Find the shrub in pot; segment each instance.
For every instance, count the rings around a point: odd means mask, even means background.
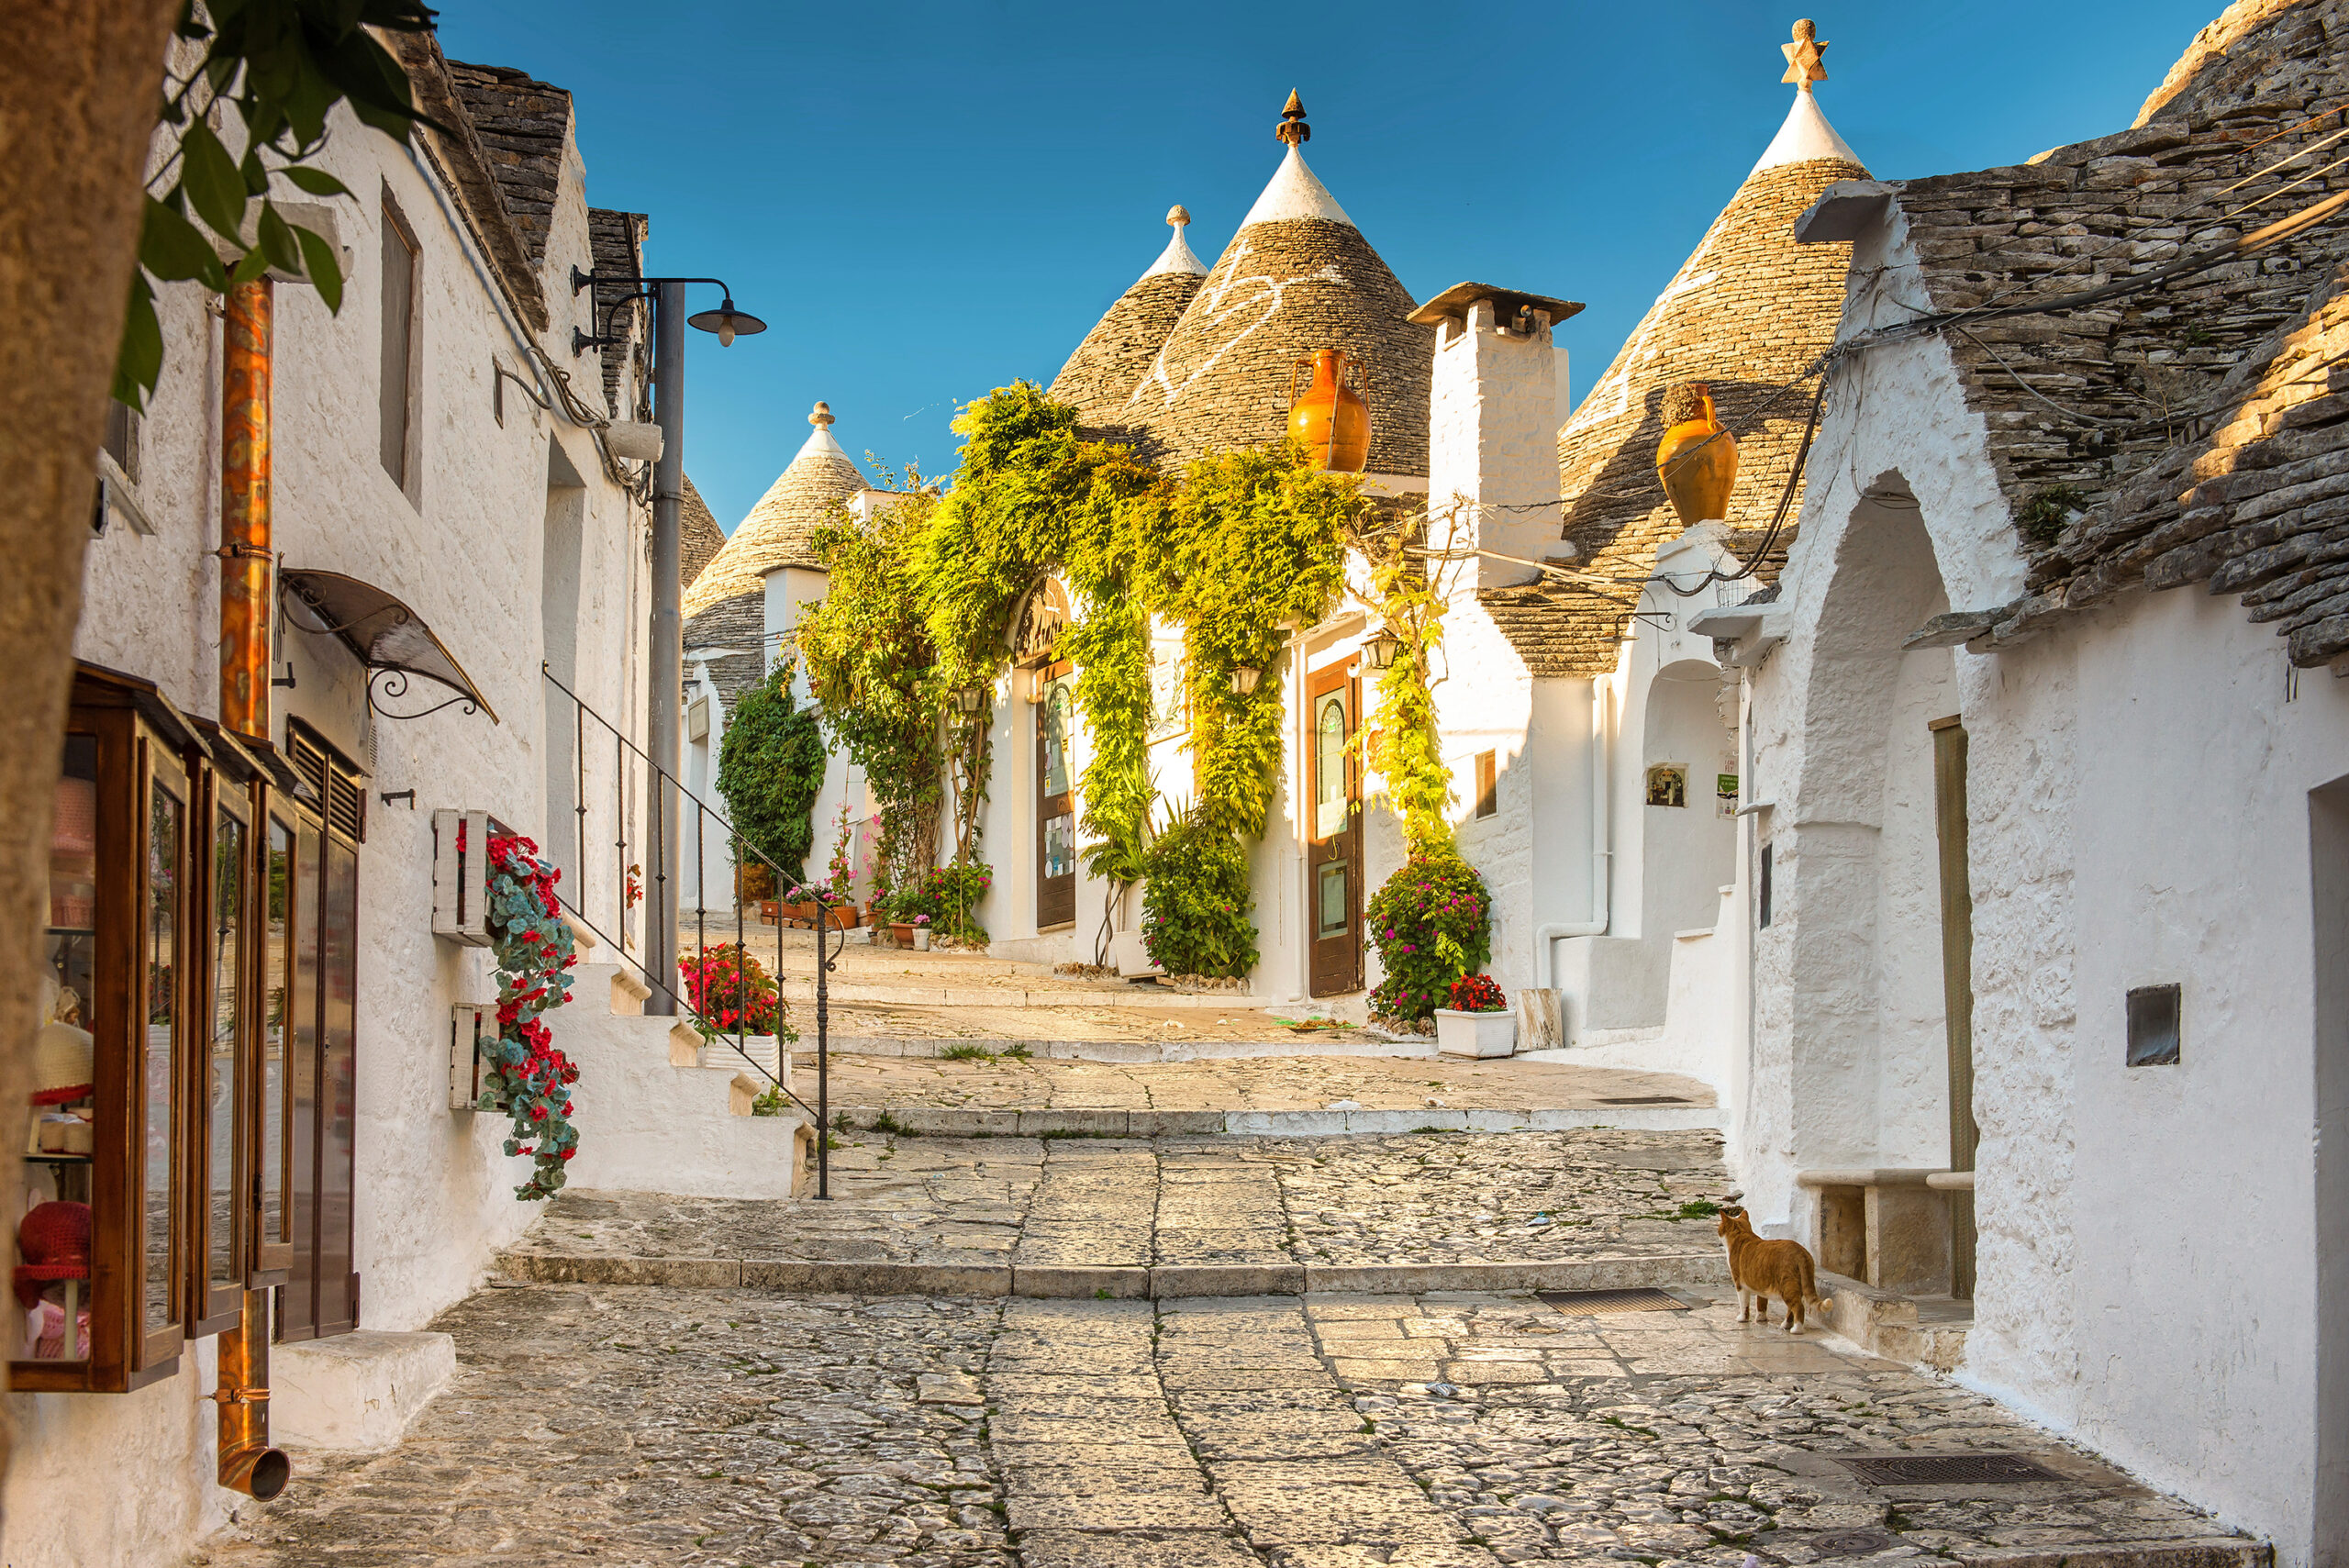
[[[1480,969],[1490,959],[1490,897],[1477,872],[1448,844],[1411,855],[1371,899],[1364,913],[1369,937],[1379,955],[1385,976],[1369,999],[1373,1014],[1391,1022],[1424,1029],[1435,1013],[1448,1004],[1453,983]]]

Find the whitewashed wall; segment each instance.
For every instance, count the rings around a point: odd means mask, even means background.
[[[551,527],[578,530],[576,656],[583,695],[617,721],[641,728],[642,517],[605,476],[590,439],[508,391],[503,427],[492,417],[495,365],[530,374],[469,246],[426,176],[401,150],[340,113],[321,162],[362,197],[335,203],[351,267],[340,317],[297,284],[276,287],[273,541],[288,567],[341,571],[393,591],[425,617],[495,708],[499,722],[453,707],[405,725],[366,717],[362,674],[340,645],[289,629],[278,654],[298,684],[273,693],[277,742],[288,714],[305,717],[370,768],[367,840],[361,850],[355,1251],[367,1328],[413,1329],[475,1286],[495,1251],[539,1214],[510,1195],[528,1163],[500,1157],[493,1119],[447,1110],[446,1041],[451,1005],[494,995],[484,952],[440,944],[430,934],[430,812],[437,806],[484,808],[529,834],[544,830],[548,791],[541,680],[543,554]],[[140,500],[159,532],[143,539],[117,524],[89,551],[77,656],[152,679],[185,710],[217,716],[219,327],[193,284],[162,291],[167,368],[141,434]],[[240,1500],[215,1486],[209,1341],[188,1352],[177,1375],[132,1396],[10,1396],[24,1437],[6,1478],[7,1559],[17,1568],[172,1561]],[[378,462],[380,191],[389,189],[419,240],[421,480],[412,502]],[[567,148],[544,276],[554,319],[544,339],[567,364],[571,328],[590,324],[565,281],[572,264],[590,267],[579,158]],[[550,519],[550,470],[568,464],[586,484]],[[418,681],[399,707],[422,708],[448,694]],[[415,810],[375,796],[415,787]],[[595,361],[580,361],[579,385],[595,384]]]
[[[1934,709],[1961,712],[1968,736],[1980,1283],[1961,1377],[2275,1543],[2286,1564],[2313,1561],[2319,1245],[2343,1219],[2317,1208],[2310,791],[2349,775],[2349,684],[2308,674],[2288,702],[2282,643],[2233,604],[2195,592],[2132,595],[2014,649],[1901,660],[1892,624],[1920,606],[1988,607],[2016,596],[2023,578],[2004,503],[1945,351],[1931,341],[1873,350],[1858,369],[1865,395],[1833,401],[1785,586],[1797,630],[1753,679],[1754,742],[1776,809],[1762,828],[1776,854],[1777,919],[1754,936],[1753,1079],[1736,1152],[1759,1214],[1808,1233],[1793,1172],[1829,1162],[1939,1163],[1948,1151],[1924,1067],[1905,1082],[1883,1068],[1940,1044],[1939,1012],[1920,1005],[1939,956],[1926,949],[1930,780],[1913,748],[1885,746],[1873,777],[1845,764],[1866,751],[1864,724],[1903,737]],[[2185,987],[2183,1061],[2175,1067],[2125,1066],[2123,996],[2131,986],[2174,982]],[[1914,494],[1920,551],[1883,548],[1905,519],[1859,492],[1897,496]],[[1881,236],[1858,247],[1854,273],[1910,259]]]

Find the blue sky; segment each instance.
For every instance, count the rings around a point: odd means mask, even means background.
[[[955,0],[953,4],[445,0],[441,40],[451,57],[518,67],[573,92],[592,203],[651,213],[651,269],[725,278],[771,331],[727,349],[690,333],[686,468],[729,531],[806,438],[811,402],[828,400],[848,450],[941,473],[952,467],[953,406],[1020,376],[1047,382],[1094,321],[1163,246],[1167,206],[1189,207],[1193,248],[1210,264],[1278,162],[1277,111],[1290,88],[1300,90],[1314,130],[1308,161],[1417,298],[1468,278],[1586,302],[1563,330],[1580,397],[1760,154],[1789,102],[1778,50],[1798,9],[1742,0],[1663,0],[1611,5],[1208,4],[1182,6]],[[1896,178],[1990,166],[2123,128],[2220,0],[1978,0],[1961,6],[1876,0],[1811,12],[1830,44],[1821,107],[1876,175]]]

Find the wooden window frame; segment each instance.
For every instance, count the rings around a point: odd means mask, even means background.
[[[234,1327],[241,1317],[252,1194],[246,1178],[254,1130],[245,1091],[258,1047],[254,1004],[258,941],[253,915],[256,862],[252,851],[257,791],[253,781],[216,766],[204,773],[205,874],[197,890],[205,962],[201,969],[203,1045],[194,1070],[186,1073],[188,1126],[195,1132],[184,1165],[189,1176],[190,1246],[194,1266],[185,1272],[191,1293],[192,1338],[207,1336]],[[220,930],[216,902],[219,857],[218,827],[223,813],[234,817],[244,831],[244,849],[240,872],[245,904],[236,931],[236,1010],[227,1112],[231,1119],[227,1250],[235,1273],[227,1284],[216,1283],[210,1273],[214,1224],[210,1162],[214,1111],[210,1078],[214,1032],[218,1018],[213,942]]]
[[[379,261],[379,461],[387,474],[413,504],[420,504],[422,330],[420,304],[423,297],[421,248],[415,232],[386,183],[380,200],[382,231]],[[394,330],[390,317],[393,275],[390,262],[394,245],[404,250],[407,262],[405,342],[398,347],[399,395],[399,467],[395,471],[390,462],[389,422],[393,413]]]
[[[275,811],[265,764],[206,720],[187,721],[150,684],[83,664],[60,748],[83,736],[93,744],[96,826],[95,901],[88,927],[50,928],[53,933],[89,932],[88,995],[78,1017],[93,1037],[95,1117],[86,1186],[58,1178],[53,1189],[82,1192],[91,1206],[90,1355],[80,1361],[17,1358],[23,1329],[12,1329],[10,1384],[18,1392],[128,1393],[177,1373],[189,1341],[239,1324],[246,1289],[270,1281],[258,1230],[258,1118],[266,891],[265,825]],[[232,964],[236,984],[228,1087],[228,1276],[215,1280],[213,1162],[218,824],[224,812],[245,829],[248,850],[236,862],[246,886]],[[154,977],[149,872],[157,788],[176,795],[183,813],[168,974]],[[172,1075],[154,1100],[147,1090],[156,984],[170,987]],[[164,1202],[148,1203],[150,1118],[159,1107],[173,1119]],[[163,1224],[161,1297],[168,1319],[150,1322],[147,1249],[151,1223]],[[70,1157],[25,1154],[27,1163],[72,1166]]]
[[[1476,795],[1474,810],[1475,819],[1491,818],[1498,814],[1497,791],[1497,761],[1496,750],[1487,750],[1475,754],[1475,768]]]

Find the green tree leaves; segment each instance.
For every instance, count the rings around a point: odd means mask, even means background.
[[[418,0],[210,0],[200,9],[190,0],[176,31],[183,40],[206,45],[202,58],[185,76],[169,79],[160,120],[178,128],[176,148],[156,178],[172,180],[158,195],[150,182],[135,276],[112,390],[115,399],[139,408],[158,382],[164,357],[155,284],[195,280],[217,294],[253,280],[271,268],[313,284],[330,311],[340,311],[344,284],[335,248],[320,234],[285,219],[270,194],[273,177],[306,194],[328,198],[351,195],[340,180],[305,162],[322,148],[333,106],[347,102],[359,120],[403,142],[419,119],[405,72],[371,29],[428,31],[436,14]],[[216,102],[237,109],[244,151],[236,156],[206,117]]]

